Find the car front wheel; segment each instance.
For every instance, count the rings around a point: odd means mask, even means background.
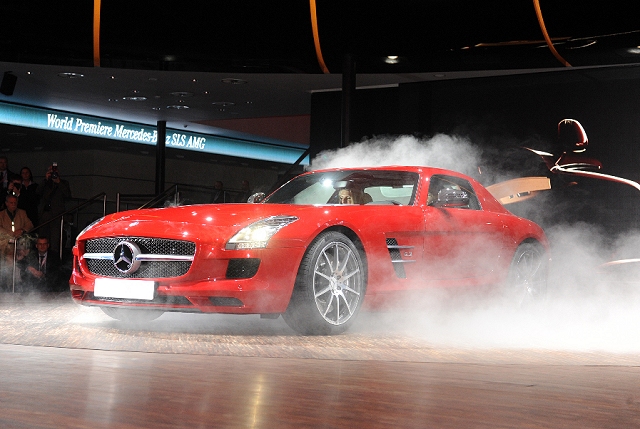
[[[322,335],[343,333],[354,320],[362,304],[366,288],[366,271],[361,254],[351,240],[343,234],[335,231],[328,231],[319,235],[308,248],[302,260],[290,302],[283,318],[292,329],[304,335]]]

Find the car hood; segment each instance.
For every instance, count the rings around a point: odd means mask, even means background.
[[[188,240],[197,242],[201,241],[212,242],[222,240],[228,240],[231,236],[244,227],[259,220],[273,216],[283,215],[288,216],[301,216],[303,211],[318,210],[318,207],[308,206],[273,204],[248,204],[214,204],[183,206],[155,209],[135,210],[116,213],[108,215],[86,229],[78,237],[78,241],[98,237],[133,236],[157,237]]]

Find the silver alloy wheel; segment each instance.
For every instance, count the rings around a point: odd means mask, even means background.
[[[324,320],[333,325],[341,325],[347,322],[355,313],[359,305],[364,287],[364,280],[359,261],[353,250],[344,243],[333,241],[323,247],[315,261],[313,273],[313,293],[317,308]]]
[[[511,265],[510,276],[510,285],[520,305],[524,305],[542,297],[546,294],[547,280],[547,264],[545,258],[546,253],[542,247],[536,243],[524,243],[518,247]]]

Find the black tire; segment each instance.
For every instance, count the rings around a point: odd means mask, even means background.
[[[511,264],[507,284],[507,294],[520,306],[525,306],[542,300],[546,297],[547,289],[548,261],[548,255],[544,248],[537,242],[526,242],[517,247]]]
[[[335,231],[327,231],[319,235],[308,248],[301,262],[289,306],[283,315],[285,322],[295,331],[304,335],[323,335],[338,334],[346,331],[353,322],[362,305],[366,289],[366,269],[361,254],[351,240],[343,234]]]
[[[129,308],[103,307],[100,307],[103,312],[114,319],[126,322],[135,323],[145,322],[154,320],[161,316],[164,312],[161,310],[133,309]]]

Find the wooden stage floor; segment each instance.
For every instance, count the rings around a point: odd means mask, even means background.
[[[388,327],[364,313],[348,334],[332,337],[304,337],[296,335],[281,321],[249,316],[166,314],[156,321],[133,327],[111,320],[98,309],[79,307],[64,295],[56,297],[0,297],[0,428],[430,428],[640,428],[640,354],[591,352],[537,348],[502,348],[449,345]]]

